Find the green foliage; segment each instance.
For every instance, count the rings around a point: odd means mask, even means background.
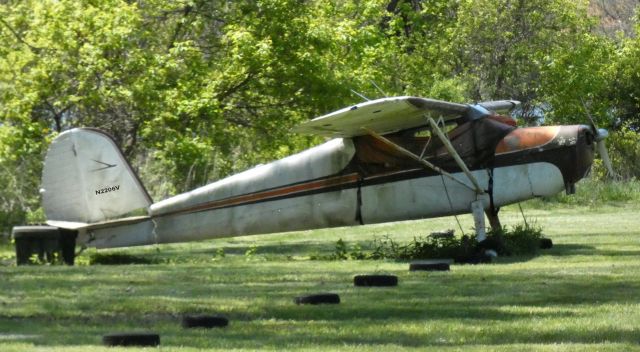
[[[331,257],[332,259],[337,260],[344,260],[349,258],[348,255],[348,251],[346,243],[341,239],[340,239],[336,242],[334,254]]]
[[[540,242],[543,237],[542,232],[542,228],[536,224],[530,224],[517,224],[509,228],[506,226],[501,229],[490,231],[487,235],[487,239],[495,243],[499,243],[500,247],[497,252],[501,255],[515,255],[519,256],[526,255],[533,255],[537,253],[540,248]]]
[[[617,116],[611,113],[612,103],[610,99],[610,75],[608,71],[615,49],[615,44],[605,37],[592,34],[583,34],[580,40],[575,40],[571,45],[571,49],[561,47],[545,58],[541,73],[541,87],[543,94],[542,101],[546,104],[544,108],[546,123],[567,124],[588,124],[590,115],[599,127],[611,128]]]
[[[528,207],[539,208],[546,208],[551,206],[560,207],[567,205],[583,207],[599,207],[605,204],[611,204],[622,203],[632,201],[640,201],[640,182],[636,179],[618,181],[608,180],[602,181],[592,178],[586,178],[576,185],[576,194],[568,195],[562,192],[551,197],[531,200],[525,203]],[[596,165],[596,172],[604,177],[604,171],[602,165]]]
[[[33,195],[38,193],[40,176],[42,168],[43,146],[50,139],[43,137],[43,133],[47,133],[47,129],[36,123],[26,123],[21,127],[0,123],[0,182],[3,186],[0,192],[0,233],[8,234],[12,226],[18,224],[24,224],[28,222],[40,222],[42,218],[39,212],[39,198]]]
[[[258,246],[256,245],[250,245],[247,249],[244,254],[245,256],[248,260],[254,258],[256,255],[258,250]]]
[[[457,51],[456,57],[465,77],[470,83],[471,97],[476,100],[486,100],[501,97],[510,97],[522,101],[522,109],[519,114],[527,124],[535,123],[539,116],[539,110],[545,103],[540,85],[546,62],[565,52],[572,51],[576,43],[580,43],[589,30],[586,1],[543,0],[523,1],[492,0],[462,1],[458,12],[457,24],[451,43],[452,49]]]
[[[636,35],[628,38],[623,38],[616,48],[615,55],[609,65],[607,73],[611,82],[609,92],[612,105],[611,112],[618,118],[628,123],[637,133],[640,126],[640,82],[638,75],[640,71],[640,38]],[[640,34],[640,12],[636,11],[635,22],[635,32]]]
[[[427,236],[414,237],[412,241],[404,244],[396,242],[388,235],[374,238],[372,242],[365,246],[371,250],[363,250],[362,246],[356,243],[351,247],[340,238],[335,244],[334,252],[328,256],[312,255],[310,260],[379,260],[386,259],[403,261],[425,259],[438,259],[449,258],[459,262],[477,262],[487,248],[496,249],[500,255],[532,255],[537,253],[542,239],[542,228],[534,224],[517,224],[510,228],[505,227],[496,231],[492,230],[487,235],[487,243],[493,244],[488,247],[484,245],[479,245],[474,237],[464,236],[457,238],[451,232],[444,235],[434,234]]]
[[[640,134],[636,130],[632,130],[630,123],[622,126],[608,137],[606,141],[608,151],[612,164],[615,173],[620,177],[627,180],[635,178],[640,178]],[[595,170],[598,179],[606,179],[605,174],[600,167]]]

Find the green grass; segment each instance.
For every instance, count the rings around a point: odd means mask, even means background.
[[[599,207],[604,203],[615,205],[623,205],[628,202],[640,202],[640,180],[635,179],[620,181],[601,181],[591,178],[587,178],[579,182],[577,186],[575,194],[569,195],[561,192],[551,197],[532,200],[525,203],[528,207],[536,208],[563,207],[568,205],[575,206],[587,206],[595,208]]]
[[[554,248],[534,257],[506,257],[487,265],[454,265],[450,272],[429,273],[409,272],[407,263],[388,261],[309,261],[311,254],[331,254],[338,239],[367,246],[374,236],[388,235],[401,242],[435,231],[456,227],[452,218],[224,239],[203,242],[102,251],[146,258],[159,265],[86,265],[93,250],[83,253],[76,267],[54,266],[14,267],[11,245],[0,246],[0,331],[0,351],[106,351],[133,350],[102,347],[101,335],[121,331],[155,331],[161,334],[162,351],[237,350],[361,350],[528,351],[615,351],[640,350],[640,203],[629,201],[602,205],[552,207],[524,206],[530,221],[534,219],[554,242]],[[185,330],[180,327],[180,315],[186,313],[221,313],[230,317],[230,327],[214,330]],[[379,272],[399,275],[399,286],[394,288],[357,288],[352,285],[353,275]],[[319,292],[339,292],[343,303],[330,306],[295,306],[294,296]],[[517,207],[508,207],[501,212],[503,223],[512,225],[523,221]],[[464,230],[471,231],[471,216],[461,216]]]

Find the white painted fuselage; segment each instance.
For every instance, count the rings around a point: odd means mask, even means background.
[[[154,204],[150,208],[149,217],[138,222],[89,230],[81,234],[79,241],[98,248],[103,248],[189,241],[226,237],[409,220],[468,213],[472,202],[481,200],[486,210],[490,205],[488,194],[479,195],[472,190],[471,183],[462,173],[454,173],[455,177],[467,183],[467,187],[441,175],[405,178],[400,175],[409,171],[364,177],[354,173],[343,172],[355,155],[353,140],[339,138],[303,152],[275,162],[257,167],[214,183]],[[536,197],[553,195],[563,190],[565,185],[562,174],[556,166],[547,162],[535,162],[493,168],[493,205],[497,207]],[[490,189],[490,169],[471,171],[483,189]],[[381,178],[397,178],[397,180],[377,182]]]

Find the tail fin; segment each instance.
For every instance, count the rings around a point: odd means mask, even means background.
[[[62,133],[54,139],[48,150],[45,160],[42,178],[42,203],[48,220],[81,223],[96,223],[116,218],[137,209],[148,208],[152,202],[151,198],[111,137],[100,131],[92,129],[77,128]]]

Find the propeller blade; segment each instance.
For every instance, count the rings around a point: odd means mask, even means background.
[[[587,107],[584,101],[581,99],[582,104],[590,123],[591,128],[595,136],[596,146],[597,151],[600,156],[607,171],[608,176],[611,178],[616,178],[619,176],[614,172],[611,161],[608,154],[604,140],[608,137],[609,133],[606,129],[598,128]]]
[[[603,163],[607,170],[608,176],[614,178],[617,176],[614,171],[612,165],[611,161],[609,157],[608,153],[603,137],[603,139],[599,140],[596,145],[598,153],[602,159]]]

